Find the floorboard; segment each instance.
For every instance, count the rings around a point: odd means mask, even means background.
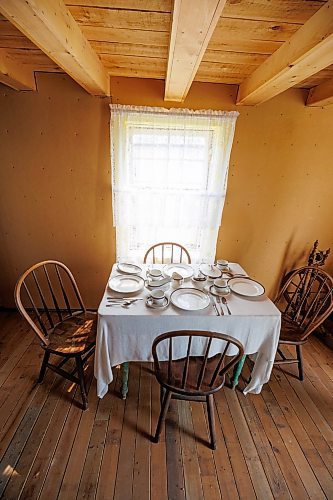
[[[305,379],[302,383],[295,377],[296,367],[274,368],[270,381],[259,395],[243,396],[241,390],[250,374],[250,360],[245,364],[239,389],[233,392],[227,387],[215,395],[217,450],[213,451],[208,447],[209,433],[205,404],[172,400],[159,444],[151,442],[160,409],[159,388],[150,363],[130,363],[129,396],[125,402],[119,398],[121,379],[120,369],[114,369],[115,376],[108,393],[101,401],[97,398],[92,359],[86,373],[89,396],[89,409],[83,413],[80,407],[80,391],[68,382],[47,371],[43,385],[36,384],[42,353],[37,341],[18,314],[5,312],[0,315],[0,499],[38,499],[42,500],[93,499],[149,500],[162,499],[186,500],[255,499],[333,499],[333,352],[315,336],[304,348]]]

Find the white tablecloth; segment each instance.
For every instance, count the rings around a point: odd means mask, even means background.
[[[175,330],[205,330],[225,333],[239,340],[243,344],[245,354],[256,354],[250,382],[244,390],[244,394],[260,392],[263,384],[269,380],[277,348],[281,323],[280,312],[266,295],[253,299],[244,298],[232,293],[228,297],[228,304],[232,315],[217,316],[214,309],[211,305],[202,311],[189,312],[179,309],[171,304],[164,310],[160,311],[149,308],[145,305],[145,301],[138,301],[129,308],[117,307],[106,307],[108,296],[117,297],[122,296],[106,287],[103,297],[98,310],[98,325],[94,371],[97,382],[97,394],[101,398],[107,393],[108,387],[113,379],[112,367],[127,361],[152,361],[151,347],[154,339],[162,333]],[[231,264],[231,270],[236,273],[244,273],[243,269],[237,264]],[[145,287],[141,292],[135,294],[136,297],[148,297],[150,293]],[[193,286],[191,280],[185,282],[183,286]],[[118,274],[114,265],[111,276]],[[145,276],[145,266],[141,266],[144,270],[143,276]],[[165,294],[170,295],[172,288]],[[157,268],[164,266],[153,266]]]

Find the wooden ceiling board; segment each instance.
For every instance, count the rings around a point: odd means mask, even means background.
[[[134,30],[159,31],[165,31],[169,33],[171,24],[171,15],[169,13],[138,11],[114,9],[105,8],[87,7],[73,6],[68,8],[72,15],[79,25],[88,26],[112,28],[122,28]]]
[[[242,39],[236,39],[232,37],[228,38],[224,37],[224,39],[222,40],[218,38],[211,40],[207,47],[207,51],[211,50],[214,51],[220,51],[241,52],[255,54],[263,54],[270,55],[281,46],[284,42],[280,41],[264,40]]]
[[[237,78],[238,82],[236,83],[241,83],[243,79],[250,75],[259,65],[251,65],[239,64],[227,63],[222,65],[218,63],[212,63],[202,62],[199,67],[197,74],[196,73],[195,81],[215,82],[219,81],[223,81],[224,77],[228,78],[230,77]]]
[[[167,64],[167,60],[159,59],[152,59],[128,56],[117,56],[111,57],[104,54],[101,57],[102,62],[109,74],[115,76],[119,76],[147,78],[165,79]]]
[[[169,41],[169,32],[124,29],[118,28],[111,28],[87,26],[81,26],[81,30],[89,41],[100,41],[121,43],[144,44],[163,46],[168,47]]]
[[[263,54],[249,53],[233,51],[228,51],[218,50],[220,51],[212,50],[207,50],[204,55],[203,62],[208,62],[224,64],[227,63],[231,63],[251,65],[257,66],[264,62],[270,54]]]
[[[26,65],[30,65],[34,68],[39,68],[34,71],[43,71],[60,72],[64,71],[58,66],[45,54],[40,50],[36,48],[32,50],[20,49],[14,48],[16,49],[9,49],[8,54],[21,64]]]
[[[167,59],[168,53],[167,46],[150,45],[136,44],[120,43],[116,43],[101,41],[90,41],[91,45],[100,57],[104,54],[111,55],[122,55],[142,57]],[[0,44],[1,42],[1,36],[0,38]]]
[[[259,40],[285,42],[287,40],[298,30],[301,25],[289,23],[276,23],[272,21],[265,21],[242,19],[235,19],[225,18],[221,17],[212,36],[210,43],[208,46],[209,49],[211,43],[223,42],[223,40],[233,39],[238,40]]]
[[[267,21],[272,21],[280,23],[288,23],[303,24],[328,0],[241,0],[229,0],[226,5],[221,17],[258,20]]]
[[[16,36],[2,35],[0,31],[0,48],[7,48],[28,49],[32,49],[30,50],[36,49],[36,46],[28,39],[24,36],[20,35]]]
[[[131,10],[161,12],[172,12],[172,0],[71,0],[65,2],[68,7],[73,6],[89,7],[110,8],[118,9]]]

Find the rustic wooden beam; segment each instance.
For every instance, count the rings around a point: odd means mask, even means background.
[[[333,104],[333,78],[317,86],[312,88],[309,93],[306,104],[309,106],[325,106]]]
[[[65,4],[62,0],[0,0],[0,12],[28,38],[36,45],[88,92],[94,95],[109,95],[109,77],[100,60],[83,34]]]
[[[240,85],[237,100],[237,104],[255,105],[266,101],[320,71],[333,63],[333,0],[328,0],[299,30],[263,63]]]
[[[184,101],[191,85],[211,37],[227,0],[175,0],[173,11],[167,71],[164,100],[169,101],[175,101],[180,102]]]
[[[15,57],[11,56],[6,49],[0,49],[0,82],[16,90],[36,90],[36,87],[33,69],[29,65],[25,65],[21,64],[15,60]]]

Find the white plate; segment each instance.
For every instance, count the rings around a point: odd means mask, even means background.
[[[162,304],[163,305],[158,305],[153,302],[151,297],[147,297],[149,298],[146,301],[146,306],[153,309],[162,310],[166,309],[168,306],[170,301],[169,300],[166,296],[165,299]]]
[[[228,296],[230,293],[230,288],[228,287],[226,287],[226,290],[222,291],[223,290],[219,290],[213,285],[211,285],[208,289],[211,294],[215,296],[221,297],[224,296]]]
[[[221,277],[222,273],[222,271],[215,266],[213,265],[205,264],[201,264],[200,266],[200,270],[202,274],[210,278],[215,279]]]
[[[171,278],[173,273],[175,272],[179,274],[185,279],[186,279],[190,278],[193,274],[193,270],[191,266],[187,264],[181,264],[183,263],[176,264],[170,263],[172,264],[165,265],[163,269],[163,272],[164,276],[169,277]]]
[[[133,275],[139,274],[143,271],[142,270],[139,266],[129,263],[118,263],[117,266],[118,271],[122,272],[123,273]]]
[[[181,309],[189,311],[193,311],[200,310],[204,309],[210,305],[210,298],[206,293],[201,290],[193,288],[179,288],[172,293],[170,297],[172,304]]]
[[[265,289],[260,283],[249,278],[237,277],[228,279],[228,284],[231,290],[232,291],[239,295],[247,297],[257,297],[262,295],[265,293]]]
[[[144,286],[144,279],[139,276],[135,275],[116,275],[109,280],[108,284],[109,288],[117,292],[122,293],[128,293],[137,292],[141,290]]]

